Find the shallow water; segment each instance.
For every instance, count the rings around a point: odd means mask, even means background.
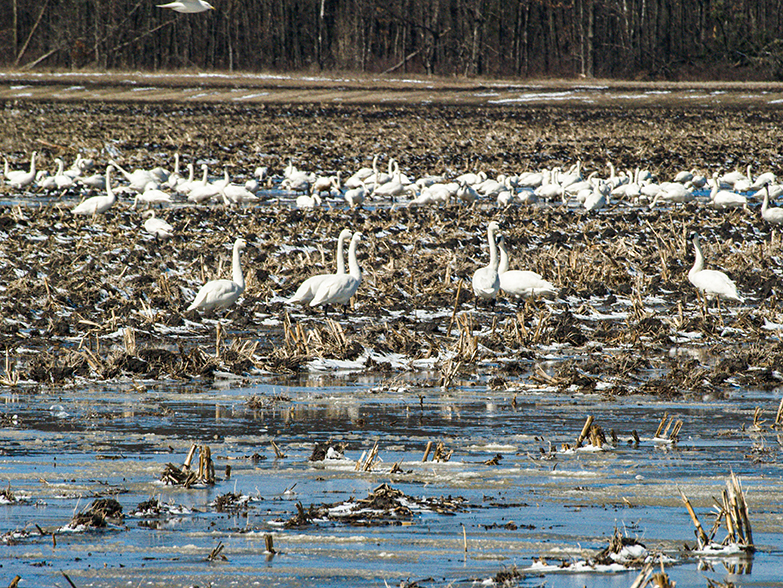
[[[752,431],[753,411],[758,406],[773,415],[779,401],[777,395],[737,389],[725,397],[667,403],[636,395],[616,401],[522,385],[516,392],[489,390],[484,381],[466,382],[447,392],[431,385],[435,374],[415,373],[393,381],[369,381],[366,375],[341,379],[315,374],[298,382],[271,380],[238,389],[227,379],[210,388],[137,382],[100,388],[82,383],[53,393],[4,391],[3,415],[18,418],[2,429],[0,476],[22,503],[0,506],[5,546],[0,560],[8,580],[19,574],[27,586],[64,585],[63,570],[77,586],[238,586],[259,585],[380,586],[415,580],[422,586],[472,586],[516,566],[523,586],[631,586],[637,571],[610,574],[525,571],[540,556],[552,564],[581,559],[605,547],[615,528],[674,559],[665,569],[678,587],[706,586],[706,578],[748,586],[783,586],[783,514],[780,438],[770,431]],[[728,572],[742,560],[732,558],[703,561],[681,551],[683,544],[695,545],[693,527],[677,491],[683,489],[707,530],[711,527],[711,497],[719,495],[731,470],[739,476],[747,493],[757,550],[741,575]],[[362,498],[384,482],[412,497],[464,497],[466,510],[451,515],[417,511],[411,519],[369,527],[325,521],[292,530],[280,525],[295,514],[297,500],[305,507]],[[181,464],[192,442],[210,445],[219,481],[214,486],[187,490],[163,485],[158,480],[167,462]],[[67,531],[61,528],[98,496],[115,496],[126,515],[121,525],[101,530]],[[355,472],[353,461],[309,462],[314,442],[346,441],[345,457],[356,460],[378,440],[380,459],[371,472]],[[607,432],[614,429],[619,442],[603,451],[562,452],[562,443],[574,444],[588,414]],[[664,411],[684,421],[677,444],[652,440]],[[137,505],[152,497],[177,508],[155,519],[129,516]],[[231,491],[249,497],[246,507],[231,513],[217,512],[213,500]],[[453,454],[448,463],[421,462],[427,441],[442,441]],[[206,562],[207,555],[222,541],[226,561]],[[264,535],[272,532],[276,555],[265,554]],[[267,408],[252,411],[245,402],[254,394]],[[286,457],[277,460],[270,442],[274,440]],[[394,462],[400,462],[401,473],[388,474]],[[551,447],[556,453],[550,460],[539,459]],[[482,463],[500,453],[498,466]],[[634,429],[641,439],[637,446],[630,437]],[[463,524],[469,550],[464,553]],[[11,540],[13,531],[27,531]]]

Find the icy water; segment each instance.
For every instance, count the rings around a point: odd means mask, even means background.
[[[420,371],[390,380],[369,381],[366,376],[314,375],[296,382],[228,379],[207,387],[138,382],[99,388],[81,383],[54,393],[4,391],[0,476],[18,502],[0,507],[4,544],[1,559],[4,582],[21,575],[21,586],[67,586],[63,571],[76,586],[399,586],[412,581],[421,586],[485,586],[501,572],[517,571],[511,586],[630,586],[639,571],[575,573],[534,567],[534,559],[542,558],[552,566],[582,560],[606,547],[615,527],[667,558],[666,571],[678,587],[707,586],[709,580],[744,586],[783,586],[783,485],[779,437],[765,423],[759,431],[752,426],[756,406],[773,419],[779,395],[738,389],[726,397],[668,403],[634,395],[617,401],[526,386],[516,390],[492,391],[484,381],[465,382],[447,391],[433,385],[436,375]],[[695,545],[693,526],[678,494],[680,488],[691,500],[706,530],[712,525],[711,498],[719,496],[731,471],[739,476],[747,493],[757,552],[751,557],[699,558],[682,550]],[[371,526],[319,519],[304,527],[286,528],[300,501],[304,508],[363,498],[384,482],[414,498],[465,500],[452,514],[413,507],[413,516],[386,519]],[[164,485],[159,479],[167,463],[182,464],[193,442],[210,446],[218,479],[215,486],[186,489]],[[73,516],[99,497],[115,497],[123,507],[124,519],[103,529],[66,529]],[[562,443],[574,445],[587,416],[618,439],[601,451],[563,451]],[[657,442],[653,438],[664,412],[684,421],[678,443]],[[309,461],[315,442],[345,442],[345,460]],[[421,462],[428,441],[443,442],[452,457],[446,462]],[[166,506],[160,515],[132,516],[138,504],[155,497]],[[369,472],[355,471],[355,461],[378,442],[378,458]],[[231,508],[219,509],[215,499],[228,493],[243,495]],[[276,554],[266,554],[265,535],[272,534]],[[221,557],[208,561],[209,554],[222,543]],[[285,457],[275,457],[273,440]],[[483,463],[499,455],[496,466]],[[400,472],[389,473],[397,461]]]

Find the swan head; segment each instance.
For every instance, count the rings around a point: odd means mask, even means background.
[[[493,232],[499,229],[500,227],[497,221],[491,221],[488,226],[488,231]]]
[[[346,241],[351,239],[352,233],[349,229],[343,229],[340,234],[338,238],[341,241]]]
[[[244,250],[247,245],[245,239],[240,237],[236,240],[234,244],[234,248],[238,250]]]
[[[142,217],[146,219],[151,218],[152,218],[156,215],[155,214],[154,210],[150,209],[148,210],[146,210],[142,215]]]

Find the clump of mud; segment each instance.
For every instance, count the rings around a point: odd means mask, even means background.
[[[353,499],[335,504],[318,506],[312,505],[306,510],[301,503],[297,503],[297,513],[286,521],[278,521],[286,528],[299,528],[318,523],[339,522],[353,526],[365,526],[394,525],[413,518],[416,513],[427,512],[435,512],[439,514],[452,514],[463,511],[468,507],[466,499],[458,497],[418,498],[406,495],[401,491],[383,483],[373,490],[366,498],[357,500]]]

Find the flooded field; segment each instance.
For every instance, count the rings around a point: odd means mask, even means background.
[[[0,185],[0,368],[1,581],[22,586],[484,586],[631,587],[647,562],[678,586],[783,586],[783,493],[781,386],[783,312],[778,297],[783,261],[778,230],[761,216],[761,193],[736,189],[745,206],[713,206],[709,188],[692,189],[686,203],[614,195],[603,209],[586,210],[575,194],[532,201],[533,187],[519,187],[512,205],[482,192],[474,203],[422,204],[419,192],[368,195],[362,206],[350,207],[342,192],[325,190],[321,207],[302,208],[289,168],[346,179],[359,167],[395,159],[410,179],[484,172],[489,177],[580,165],[583,176],[609,177],[609,160],[620,170],[648,169],[660,183],[684,169],[710,176],[752,165],[751,182],[764,171],[780,172],[778,88],[694,88],[633,88],[644,97],[634,103],[626,90],[547,90],[438,88],[424,97],[402,82],[356,88],[346,81],[253,82],[199,80],[197,99],[192,79],[143,80],[145,98],[127,96],[117,79],[61,96],[63,83],[89,87],[89,79],[0,79],[0,147],[14,170],[27,169],[36,150],[39,169],[55,170],[54,159],[91,158],[100,173],[111,163],[128,171],[183,163],[244,185],[259,165],[267,168],[250,201],[194,201],[170,188],[171,201],[154,208],[174,234],[162,240],[144,229],[144,204],[134,206],[131,177],[115,169],[117,201],[103,214],[76,216],[70,210],[95,191]],[[518,300],[501,293],[495,303],[476,302],[470,279],[492,256],[487,231],[496,220],[515,269],[535,270],[552,283],[553,292]],[[340,230],[361,234],[350,260],[362,268],[361,285],[349,305],[325,310],[287,301],[308,276],[332,271]],[[239,261],[244,289],[236,303],[218,312],[187,310],[204,282],[231,275],[232,245],[239,236],[246,242]],[[707,267],[729,273],[742,299],[703,303],[687,278],[695,257],[692,233],[699,233]],[[736,502],[729,512],[716,505],[733,499],[732,473],[738,477],[747,503],[747,527]],[[701,550],[683,495],[712,542]],[[241,104],[221,93],[250,85]]]

